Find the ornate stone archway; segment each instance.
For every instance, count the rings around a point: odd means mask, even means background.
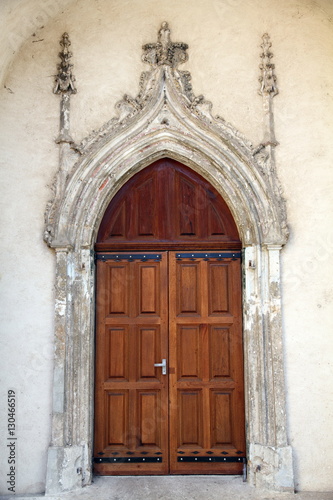
[[[273,138],[271,100],[276,91],[268,38],[263,39],[262,91],[268,135],[259,147],[255,148],[229,124],[211,114],[211,104],[202,96],[196,97],[192,91],[189,73],[178,69],[178,65],[187,59],[187,44],[171,42],[168,24],[162,23],[157,43],[145,45],[143,58],[152,68],[141,75],[139,95],[134,99],[127,95],[116,105],[118,115],[78,145],[74,145],[69,133],[69,97],[75,90],[69,63],[70,56],[68,35],[64,35],[61,68],[68,72],[65,80],[59,71],[55,92],[62,94],[60,145],[60,165],[55,184],[55,195],[46,212],[45,240],[56,252],[55,352],[52,441],[48,455],[47,478],[47,493],[54,493],[74,489],[90,483],[93,416],[94,330],[94,241],[103,214],[113,196],[130,177],[157,159],[167,156],[183,163],[202,175],[219,191],[231,210],[239,230],[244,249],[243,270],[244,338],[247,436],[250,481],[258,486],[279,489],[293,489],[292,452],[287,440],[281,320],[280,275],[280,250],[287,240],[286,214],[274,166],[272,150],[276,142]]]

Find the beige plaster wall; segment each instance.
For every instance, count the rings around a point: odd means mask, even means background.
[[[43,242],[43,216],[47,200],[51,197],[50,185],[57,168],[57,147],[53,141],[58,131],[59,98],[52,94],[53,79],[58,61],[59,39],[64,30],[70,33],[78,92],[72,99],[72,136],[78,141],[112,117],[114,104],[126,92],[134,97],[137,93],[140,73],[147,68],[141,61],[141,44],[154,41],[161,22],[167,19],[172,31],[172,40],[189,43],[189,60],[182,68],[191,71],[194,92],[212,100],[215,112],[231,122],[255,144],[261,141],[262,110],[257,82],[261,35],[268,30],[271,36],[280,92],[274,99],[277,139],[280,143],[276,153],[278,172],[287,202],[291,236],[283,252],[283,293],[288,415],[290,443],[294,447],[296,487],[303,490],[333,490],[331,463],[333,445],[332,428],[333,404],[332,399],[333,297],[331,248],[333,243],[332,215],[333,153],[332,143],[333,85],[333,3],[328,0],[247,0],[87,0],[54,2],[59,9],[44,17],[43,23],[26,26],[29,20],[37,18],[47,2],[19,0],[2,4],[3,18],[10,17],[6,32],[13,37],[18,29],[25,35],[13,54],[4,50],[3,57],[7,70],[0,93],[1,179],[1,334],[2,350],[0,404],[0,435],[7,437],[5,404],[7,390],[12,387],[18,393],[17,420],[17,493],[40,493],[44,489],[47,447],[49,443],[52,384],[52,357],[54,262],[53,253]],[[5,442],[0,443],[0,493],[7,491],[5,474],[8,468]]]

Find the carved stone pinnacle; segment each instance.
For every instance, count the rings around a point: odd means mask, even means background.
[[[178,65],[188,61],[188,55],[186,52],[188,45],[181,42],[171,42],[170,35],[170,30],[167,22],[163,22],[159,31],[158,32],[158,43],[151,43],[143,45],[144,53],[142,57],[143,61],[148,63],[155,69],[157,66],[166,65],[170,66],[176,69]]]
[[[75,78],[72,73],[72,69],[73,65],[69,63],[72,55],[72,54],[69,50],[71,43],[69,39],[69,35],[65,32],[61,37],[60,44],[63,50],[58,54],[61,59],[61,63],[57,65],[58,69],[58,73],[55,79],[55,86],[53,91],[55,94],[66,93],[76,93],[77,91],[74,84]]]
[[[261,45],[263,51],[260,56],[262,60],[262,62],[259,67],[260,67],[262,73],[259,79],[261,85],[259,91],[259,95],[268,95],[272,97],[279,93],[276,84],[276,77],[274,71],[275,65],[271,61],[273,54],[270,50],[272,44],[269,35],[266,33],[262,36],[263,42]]]

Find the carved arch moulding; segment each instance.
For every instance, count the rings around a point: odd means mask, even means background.
[[[221,118],[213,116],[211,103],[193,93],[190,72],[177,69],[188,57],[186,43],[172,42],[168,23],[162,23],[157,42],[143,45],[143,59],[151,68],[141,75],[139,92],[135,99],[126,94],[116,105],[117,115],[79,144],[75,144],[70,135],[70,97],[76,90],[72,68],[69,36],[64,34],[61,41],[60,63],[54,92],[61,94],[59,148],[59,168],[54,184],[54,198],[47,206],[44,239],[56,252],[55,345],[52,440],[48,453],[46,492],[52,494],[79,488],[91,482],[92,470],[94,331],[94,243],[101,219],[111,199],[130,177],[159,158],[168,157],[178,160],[203,176],[217,189],[229,206],[239,230],[244,249],[243,269],[244,343],[248,464],[248,478],[251,483],[261,487],[283,490],[293,489],[292,452],[287,440],[286,415],[283,367],[280,282],[280,251],[288,236],[285,206],[274,163],[275,145],[272,100],[277,91],[268,34],[263,36],[260,93],[263,99],[264,139],[256,148],[232,126]]]

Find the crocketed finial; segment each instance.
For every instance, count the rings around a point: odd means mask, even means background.
[[[57,94],[64,93],[76,93],[77,91],[74,84],[75,78],[72,73],[73,64],[70,64],[70,60],[72,56],[72,54],[69,50],[71,43],[69,39],[69,35],[65,32],[61,37],[60,44],[63,50],[58,54],[61,59],[61,63],[57,65],[58,69],[58,73],[55,78],[55,86],[53,92]]]
[[[144,55],[143,53],[142,59],[153,67],[165,65],[175,68],[180,64],[186,62],[188,58],[186,51],[188,48],[187,44],[180,42],[171,42],[171,32],[167,22],[163,22],[159,31],[158,32],[158,39],[157,43],[151,43],[143,45]]]
[[[276,77],[274,71],[275,65],[271,61],[273,54],[270,50],[272,44],[269,35],[266,33],[262,36],[263,42],[261,45],[263,51],[260,56],[262,60],[262,62],[259,67],[260,67],[262,73],[259,79],[261,85],[259,90],[259,94],[264,95],[269,95],[272,97],[279,93],[276,84]]]

